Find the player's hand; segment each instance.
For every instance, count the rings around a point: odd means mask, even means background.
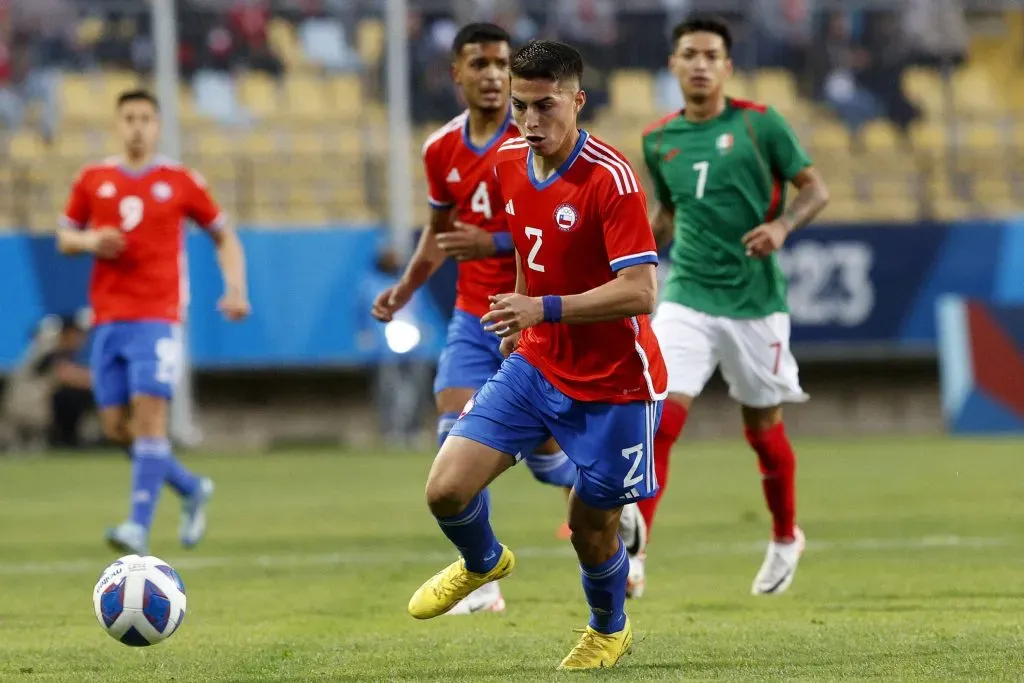
[[[490,311],[482,317],[481,321],[484,325],[485,331],[494,333],[503,338],[508,337],[537,324],[543,322],[543,304],[540,298],[529,297],[522,294],[514,293],[490,296]]]
[[[514,352],[518,345],[521,335],[519,331],[501,339],[500,347],[500,351],[503,357],[507,358]]]
[[[371,310],[371,315],[380,322],[390,322],[396,312],[407,304],[412,295],[412,291],[408,291],[400,284],[396,284],[384,290],[377,296],[372,305]]]
[[[759,258],[767,257],[782,247],[789,233],[789,228],[785,222],[777,220],[759,226],[742,237],[742,241],[748,256]]]
[[[473,260],[486,258],[496,255],[496,250],[492,233],[478,227],[455,220],[452,225],[452,230],[437,234],[435,238],[439,247],[448,256],[460,261]]]
[[[248,317],[251,312],[251,306],[246,296],[242,293],[229,291],[224,294],[218,303],[218,309],[228,321],[235,322],[241,321]]]
[[[119,229],[115,227],[103,227],[90,232],[91,240],[91,246],[90,250],[97,258],[106,259],[113,259],[119,256],[125,249],[127,245],[127,241],[123,232]]]

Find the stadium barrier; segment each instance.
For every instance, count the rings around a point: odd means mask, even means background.
[[[957,294],[1003,305],[1024,304],[1024,222],[811,227],[792,236],[780,261],[789,278],[794,344],[800,359],[934,357],[936,350],[935,304],[943,294]],[[360,368],[380,361],[395,349],[409,346],[409,339],[391,339],[367,314],[372,296],[392,281],[392,276],[376,271],[375,260],[384,233],[381,228],[340,226],[328,229],[241,230],[250,265],[250,287],[254,313],[250,321],[232,326],[222,321],[214,306],[222,287],[212,248],[203,234],[190,235],[187,245],[191,282],[190,339],[193,362],[198,369],[343,366]],[[9,371],[19,358],[36,323],[47,313],[69,313],[86,304],[88,260],[66,258],[55,251],[53,237],[16,234],[0,237],[0,266],[6,290],[0,334],[0,370]],[[409,312],[417,341],[409,352],[435,358],[444,342],[444,325],[453,300],[454,263],[445,266]]]

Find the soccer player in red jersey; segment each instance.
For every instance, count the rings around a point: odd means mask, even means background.
[[[505,30],[493,24],[475,23],[464,26],[454,38],[452,50],[452,76],[468,103],[468,109],[437,130],[424,144],[423,155],[431,209],[430,220],[400,282],[378,295],[371,313],[380,321],[390,321],[449,256],[458,260],[457,296],[444,351],[439,360],[433,389],[439,414],[438,441],[442,444],[463,407],[475,393],[498,369],[503,361],[499,337],[484,330],[480,318],[489,311],[489,296],[513,290],[516,274],[513,244],[494,173],[496,154],[501,144],[520,135],[509,110],[509,36]],[[537,480],[569,491],[576,479],[576,466],[552,440],[525,454],[526,464]],[[449,613],[462,614],[504,610],[505,603],[497,583],[490,583]]]
[[[180,540],[184,547],[193,547],[205,534],[207,504],[213,492],[212,480],[191,473],[173,455],[168,437],[168,406],[181,371],[181,343],[179,326],[187,295],[184,250],[186,218],[198,223],[214,241],[226,289],[218,306],[228,320],[241,320],[249,314],[244,255],[240,242],[197,173],[155,154],[160,131],[158,101],[150,92],[139,90],[122,93],[117,102],[117,126],[124,145],[124,156],[85,167],[74,182],[57,237],[58,248],[65,254],[92,254],[95,258],[89,292],[96,326],[91,361],[94,391],[106,437],[130,449],[132,460],[130,519],[107,531],[107,542],[119,551],[147,555],[149,530],[162,486],[166,483],[182,497]]]
[[[576,126],[587,97],[580,87],[584,65],[578,52],[566,44],[537,40],[520,49],[511,62],[511,91],[514,115],[524,138],[508,141],[499,149],[495,171],[517,255],[516,291],[491,297],[491,310],[483,317],[487,329],[500,334],[507,361],[468,403],[436,457],[427,482],[427,503],[446,536],[463,557],[425,582],[409,601],[409,614],[422,620],[444,614],[472,591],[511,572],[516,561],[511,551],[495,539],[483,487],[552,436],[579,470],[569,501],[569,524],[592,617],[579,642],[559,666],[563,669],[594,669],[614,665],[632,643],[632,629],[624,611],[628,559],[617,529],[622,506],[650,496],[658,489],[652,462],[652,444],[666,390],[666,368],[648,318],[657,297],[655,240],[648,220],[645,196],[630,165],[621,154]]]

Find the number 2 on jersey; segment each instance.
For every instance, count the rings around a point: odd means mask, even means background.
[[[141,222],[143,217],[144,205],[142,199],[137,196],[130,196],[123,197],[119,204],[119,212],[121,219],[121,229],[126,232],[129,232],[136,228]]]
[[[536,258],[543,244],[542,230],[531,227],[525,227],[525,233],[528,239],[535,240],[527,257],[527,264],[530,269],[540,272],[545,272],[544,265],[537,263]]]
[[[693,168],[698,174],[697,184],[695,193],[695,197],[701,200],[704,196],[710,162],[708,161],[701,161],[693,164]]]
[[[493,217],[487,183],[485,181],[481,181],[474,192],[471,198],[470,205],[471,210],[475,213],[482,214],[485,218],[489,220]]]

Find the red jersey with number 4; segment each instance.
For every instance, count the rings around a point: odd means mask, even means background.
[[[62,221],[63,227],[92,230],[114,227],[123,231],[127,244],[121,255],[114,259],[96,259],[91,275],[90,300],[96,324],[118,321],[156,320],[178,322],[187,296],[186,268],[184,255],[185,219],[191,219],[204,229],[217,230],[222,225],[223,215],[210,194],[202,177],[183,166],[160,158],[143,169],[132,170],[113,159],[103,163],[85,167],[74,181]]]
[[[440,128],[425,141],[423,154],[430,204],[434,209],[453,209],[456,220],[493,232],[507,232],[503,204],[493,175],[497,150],[503,142],[520,135],[510,115],[494,137],[482,147],[473,146],[468,134],[468,112],[464,112]],[[514,291],[516,273],[514,255],[509,254],[459,263],[455,307],[476,316],[483,316],[489,309],[489,296]]]
[[[580,294],[614,280],[618,271],[631,266],[657,263],[656,243],[648,219],[645,195],[627,159],[608,145],[582,131],[573,152],[555,174],[540,183],[535,177],[532,154],[523,138],[505,143],[498,152],[497,171],[508,220],[530,297]],[[542,323],[524,331],[517,350],[564,394],[581,401],[619,403],[665,399],[668,373],[647,314],[611,321],[589,324]]]

